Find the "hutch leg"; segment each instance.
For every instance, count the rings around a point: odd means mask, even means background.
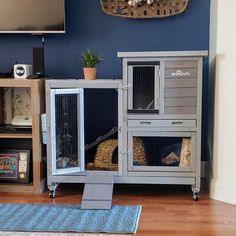
[[[53,183],[50,185],[48,185],[49,193],[50,198],[55,198],[56,196],[56,190],[59,184],[57,183]]]
[[[200,184],[196,183],[195,185],[192,185],[193,199],[194,201],[198,201],[200,196]],[[197,182],[199,182],[198,180]]]

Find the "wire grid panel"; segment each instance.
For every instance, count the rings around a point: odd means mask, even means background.
[[[53,151],[53,155],[52,168],[54,173],[59,174],[70,172],[82,171],[84,168],[84,157],[83,148],[84,144],[83,117],[81,114],[83,114],[83,91],[80,89],[51,89],[52,101],[52,112],[53,110],[52,119],[52,135],[53,143],[52,147]]]

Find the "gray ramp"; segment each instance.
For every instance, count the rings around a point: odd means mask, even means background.
[[[114,175],[110,173],[106,173],[102,172],[104,173],[89,173],[86,175],[83,196],[82,200],[81,209],[111,209],[112,203],[113,188],[114,182]]]

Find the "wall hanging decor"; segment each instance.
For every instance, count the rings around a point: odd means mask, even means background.
[[[179,14],[183,12],[184,12],[187,7],[189,0],[100,0],[102,7],[103,11],[108,14],[110,15],[123,17],[130,18],[160,18],[172,16]]]

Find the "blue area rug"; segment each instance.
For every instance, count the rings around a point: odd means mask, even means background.
[[[18,231],[51,232],[78,232],[101,233],[134,233],[136,232],[141,212],[141,206],[113,206],[111,210],[81,210],[79,205],[57,205],[23,204],[0,204],[0,231]]]

